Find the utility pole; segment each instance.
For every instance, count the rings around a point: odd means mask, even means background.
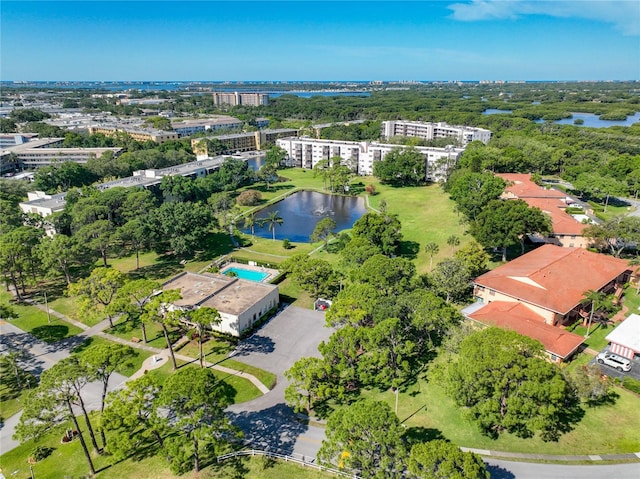
[[[44,296],[45,304],[48,320],[48,324],[52,324],[51,323],[50,311],[48,305],[47,295],[46,291],[43,292]]]

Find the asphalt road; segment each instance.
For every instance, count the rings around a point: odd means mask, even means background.
[[[485,462],[491,474],[491,479],[609,479],[640,479],[640,463],[605,465],[562,465],[504,461],[485,458]]]

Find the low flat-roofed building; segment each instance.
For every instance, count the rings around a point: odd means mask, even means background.
[[[62,211],[64,209],[66,202],[65,203],[66,192],[49,195],[42,191],[33,191],[27,193],[28,197],[28,201],[20,203],[19,206],[24,213],[32,213],[37,214],[43,217],[46,217],[56,212]]]
[[[630,315],[623,321],[610,333],[606,336],[606,340],[610,342],[609,350],[614,353],[632,360],[637,356],[640,356],[640,315],[634,313]]]
[[[218,274],[208,273],[197,274],[188,272],[184,272],[164,283],[163,290],[179,289],[182,299],[173,303],[175,307],[189,311],[202,307],[211,307],[219,310],[222,322],[218,325],[212,325],[212,329],[219,332],[239,337],[244,331],[248,330],[266,314],[277,307],[279,303],[279,292],[277,286],[265,283],[250,281]]]
[[[118,187],[139,187],[151,190],[161,183],[163,176],[181,176],[191,178],[203,177],[218,169],[228,157],[223,155],[160,169],[137,170],[131,176],[94,185],[97,189],[102,190]],[[25,212],[36,213],[44,217],[48,216],[53,213],[64,209],[66,192],[53,195],[48,195],[43,192],[30,192],[28,201],[22,202],[18,205]],[[245,161],[249,159],[248,155],[238,157]]]

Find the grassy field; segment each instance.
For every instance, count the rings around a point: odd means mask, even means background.
[[[269,389],[273,389],[276,384],[277,376],[274,374],[264,370],[233,359],[226,359],[220,363],[220,365],[253,375]]]
[[[125,340],[130,341],[137,337],[141,341],[143,337],[140,325],[137,321],[122,321],[115,324],[114,328],[104,331],[108,333]],[[161,349],[165,349],[167,345],[161,326],[156,323],[149,323],[145,325],[148,341],[147,345],[153,347]],[[177,329],[169,329],[169,336],[171,341],[174,342],[182,336],[182,332]]]
[[[53,343],[68,337],[73,336],[81,332],[81,329],[52,315],[48,317],[47,313],[33,306],[22,304],[11,304],[18,315],[18,318],[10,320],[12,324],[26,332],[32,334],[40,340],[49,343]],[[3,291],[0,294],[0,301],[7,305],[13,298],[10,293]]]
[[[440,386],[432,382],[421,380],[398,396],[398,416],[408,428],[408,434],[424,440],[446,438],[461,446],[488,450],[561,455],[592,454],[606,454],[640,451],[640,415],[637,414],[638,398],[632,394],[619,388],[614,389],[618,396],[615,404],[586,408],[584,416],[573,430],[561,436],[559,442],[545,442],[538,438],[522,439],[510,434],[504,434],[495,440],[483,436],[474,425],[466,420],[461,409],[448,397]],[[366,393],[366,395],[389,403],[390,407],[395,408],[395,396],[391,391]]]

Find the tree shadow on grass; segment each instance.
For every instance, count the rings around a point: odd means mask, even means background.
[[[428,442],[429,441],[446,439],[442,433],[439,429],[417,426],[405,429],[404,438],[411,444]]]
[[[180,263],[180,259],[173,255],[163,255],[158,258],[154,264],[143,266],[135,270],[131,270],[126,274],[132,279],[155,279],[164,278],[175,275],[183,269],[183,267]]]
[[[52,343],[60,341],[68,336],[69,330],[68,326],[59,324],[57,325],[46,325],[35,327],[29,332],[38,339],[47,343]]]
[[[294,185],[288,184],[275,184],[271,183],[268,188],[264,184],[256,185],[252,185],[252,189],[259,191],[263,193],[270,192],[276,192],[289,190],[294,188]]]
[[[416,259],[418,254],[420,250],[420,243],[413,241],[408,241],[404,240],[406,241],[401,241],[399,247],[400,255],[407,259],[413,260]]]

